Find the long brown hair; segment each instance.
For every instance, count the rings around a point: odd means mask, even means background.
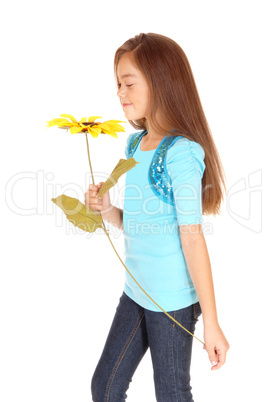
[[[116,82],[118,83],[117,70],[118,63],[123,53],[130,52],[137,67],[144,76],[150,89],[151,109],[151,127],[161,134],[166,133],[166,127],[174,127],[173,135],[181,135],[200,144],[204,150],[205,154],[204,162],[206,166],[202,180],[202,213],[206,215],[213,215],[220,214],[220,208],[223,197],[223,186],[226,191],[225,175],[221,160],[204,113],[190,64],[182,48],[173,40],[165,36],[154,33],[141,33],[127,41],[117,49],[114,59],[114,70]],[[136,121],[128,120],[135,129],[148,129],[145,118]],[[164,127],[160,125],[156,119],[156,110],[162,111],[165,119]]]

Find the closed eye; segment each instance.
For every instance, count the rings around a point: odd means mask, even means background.
[[[121,85],[121,84],[119,82],[117,85],[119,89]],[[126,85],[126,87],[130,87],[134,84],[128,84],[130,85]]]

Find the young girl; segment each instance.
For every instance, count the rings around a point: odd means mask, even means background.
[[[126,181],[123,210],[111,205],[108,191],[101,199],[97,195],[103,183],[91,185],[85,195],[85,205],[101,214],[104,219],[123,231],[125,238],[125,265],[143,288],[161,307],[193,334],[198,317],[203,314],[205,349],[214,371],[224,365],[229,345],[218,322],[210,262],[202,228],[202,214],[218,214],[222,197],[222,183],[225,187],[222,165],[204,114],[190,65],[184,52],[176,42],[165,36],[153,33],[142,33],[128,40],[116,51],[114,65],[120,103],[129,122],[138,132],[130,135],[127,140],[126,157],[133,157],[139,163],[126,174]],[[126,272],[125,284],[104,349],[92,379],[92,396],[94,402],[125,402],[126,394],[134,372],[149,347],[153,365],[156,399],[162,402],[193,402],[190,381],[190,368],[193,336],[175,323],[151,301]]]

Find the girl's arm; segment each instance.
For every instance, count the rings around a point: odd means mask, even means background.
[[[213,281],[210,261],[206,244],[201,225],[179,225],[180,230],[182,246],[189,272],[198,296],[202,312],[204,327],[204,337],[205,345],[204,347],[207,351],[211,362],[218,362],[218,364],[213,366],[212,369],[218,369],[225,363],[226,353],[230,346],[221,329],[218,322]]]
[[[123,226],[123,210],[110,204],[110,206],[106,212],[103,209],[101,212],[102,218],[110,223],[114,226],[122,230],[124,229]]]

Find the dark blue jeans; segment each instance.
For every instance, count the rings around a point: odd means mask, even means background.
[[[123,402],[127,397],[126,393],[134,373],[149,346],[152,359],[156,397],[158,402],[194,402],[192,397],[190,381],[190,369],[193,337],[162,312],[155,312],[145,309],[136,303],[123,292],[121,297],[101,356],[92,378],[91,387],[93,402]],[[201,308],[198,302],[187,307],[168,313],[193,334],[195,330],[195,325],[201,313]]]

